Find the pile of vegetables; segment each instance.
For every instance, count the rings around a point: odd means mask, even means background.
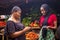
[[[23,18],[22,22],[25,26],[29,26],[29,25],[31,21],[31,17],[27,17]]]
[[[26,38],[28,38],[32,40],[38,39],[38,34],[37,34],[34,32],[28,32],[30,33],[26,34]]]
[[[0,21],[0,27],[6,26],[6,22],[2,21]]]
[[[36,20],[33,22],[31,22],[29,26],[32,27],[39,27],[39,25]]]

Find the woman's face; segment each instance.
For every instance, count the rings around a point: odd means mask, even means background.
[[[14,12],[14,14],[13,14],[16,19],[19,19],[21,15],[21,11],[16,11],[18,12]]]
[[[46,10],[42,7],[41,6],[40,10],[42,14],[42,15],[46,15]]]

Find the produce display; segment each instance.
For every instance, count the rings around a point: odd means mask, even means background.
[[[31,22],[29,26],[32,27],[39,27],[39,26],[36,20],[33,22]]]
[[[28,32],[30,33],[26,34],[26,38],[28,38],[32,40],[38,39],[38,34],[34,32]]]
[[[22,22],[25,26],[29,26],[29,25],[31,21],[31,17],[25,17],[22,21]]]
[[[6,26],[6,22],[2,21],[0,21],[0,27]]]
[[[7,16],[8,15],[0,15],[0,28],[4,28],[6,26]]]

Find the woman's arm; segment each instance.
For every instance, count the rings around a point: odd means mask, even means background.
[[[26,27],[22,30],[18,31],[16,31],[14,24],[12,21],[8,21],[6,27],[5,28],[5,32],[8,36],[9,37],[14,38],[24,34],[25,32],[31,29],[31,27]]]
[[[52,14],[51,17],[52,22],[54,26],[52,27],[48,26],[48,28],[52,29],[56,29],[57,27],[57,18],[55,14]]]
[[[54,27],[49,26],[46,28],[55,29],[57,28],[57,21],[54,21]]]
[[[13,38],[17,37],[21,35],[27,31],[31,29],[31,27],[27,27],[23,29],[23,30],[15,32],[11,34],[10,35],[11,38]]]

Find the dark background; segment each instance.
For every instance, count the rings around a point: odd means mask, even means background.
[[[28,15],[25,14],[29,14],[31,6],[32,7],[37,8],[39,11],[39,9],[41,5],[42,4],[47,3],[49,6],[50,4],[50,6],[55,12],[57,16],[58,20],[58,24],[60,24],[60,20],[59,22],[60,18],[60,0],[28,0],[28,3],[26,3],[26,0],[0,0],[0,15],[10,15],[10,12],[13,6],[18,5],[20,8],[21,6],[22,12],[22,16],[23,14],[22,18]]]
[[[16,5],[20,6],[22,9],[23,10],[25,11],[23,12],[29,12],[25,10],[25,9],[29,10],[28,9],[33,6],[36,7],[40,7],[41,4],[45,3],[49,4],[52,8],[53,9],[55,10],[53,11],[57,11],[55,12],[60,13],[60,0],[28,0],[28,3],[26,3],[26,0],[0,0],[0,14],[9,14],[10,11],[13,6]]]

